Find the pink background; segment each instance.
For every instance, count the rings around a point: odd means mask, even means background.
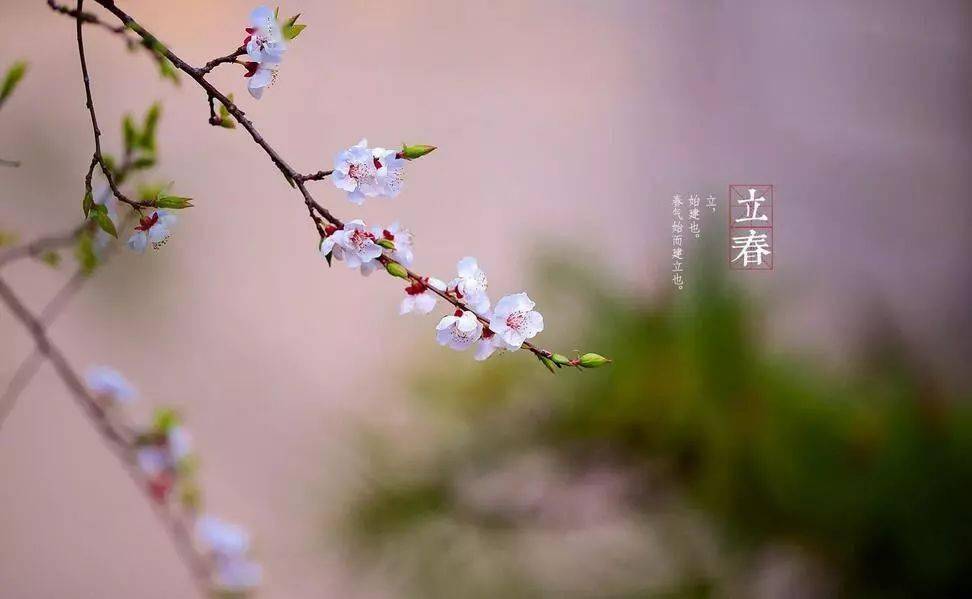
[[[328,182],[312,183],[317,198],[342,217],[384,223],[398,219],[417,234],[417,269],[448,278],[462,255],[477,255],[497,294],[529,288],[528,259],[534,249],[557,243],[578,260],[606,264],[637,295],[670,286],[670,197],[675,193],[718,194],[721,206],[707,231],[724,234],[727,185],[752,179],[775,184],[777,258],[774,273],[733,273],[771,303],[768,337],[782,350],[808,346],[839,369],[862,308],[876,302],[889,310],[939,373],[959,379],[955,366],[969,355],[969,170],[970,12],[963,2],[675,2],[567,0],[446,2],[309,2],[281,7],[284,14],[301,11],[308,28],[292,46],[277,83],[258,104],[247,96],[239,67],[223,67],[211,79],[233,93],[267,139],[300,171],[329,168],[334,154],[366,135],[373,144],[433,143],[441,149],[409,167],[404,194],[356,209]],[[187,415],[203,464],[203,478],[211,511],[249,526],[266,571],[265,597],[395,597],[379,580],[364,580],[346,567],[326,524],[343,489],[356,475],[355,427],[361,422],[398,423],[409,436],[404,380],[415,362],[445,355],[433,337],[434,317],[399,318],[397,283],[323,265],[301,200],[243,132],[209,128],[205,96],[186,80],[180,88],[159,81],[147,56],[127,53],[116,37],[91,29],[87,35],[94,93],[108,149],[117,153],[120,116],[162,99],[160,178],[176,180],[175,190],[196,199],[163,251],[138,256],[125,252],[92,280],[51,332],[78,368],[107,362],[128,374],[149,404],[173,403]],[[192,595],[191,582],[154,516],[47,366],[22,397],[0,434],[0,593],[5,597],[180,597]],[[52,14],[41,0],[0,2],[2,67],[22,56],[32,64],[26,80],[0,114],[0,156],[24,161],[20,169],[2,169],[1,225],[29,237],[71,226],[79,219],[82,177],[92,152],[71,20]],[[129,0],[120,4],[192,64],[227,53],[239,44],[251,3]],[[3,272],[37,310],[69,273],[22,262]],[[0,379],[4,384],[31,346],[27,335],[0,311]],[[547,326],[578,346],[567,317],[547,312]]]

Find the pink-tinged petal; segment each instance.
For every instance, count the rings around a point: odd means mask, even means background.
[[[275,16],[273,11],[264,5],[260,5],[251,12],[250,17],[251,24],[256,27],[262,28],[275,21]]]
[[[465,257],[459,261],[457,265],[457,272],[461,278],[474,278],[480,269],[476,260],[474,257]]]
[[[451,331],[448,327],[444,328],[437,328],[436,339],[439,344],[444,346],[449,345],[452,343],[453,336]]]
[[[414,310],[422,314],[429,314],[435,307],[437,301],[437,297],[430,293],[426,292],[415,296],[409,296],[409,299],[413,299],[414,303]]]
[[[147,246],[148,242],[148,236],[143,232],[140,231],[133,234],[128,241],[128,247],[134,251],[139,253],[143,253]]]
[[[477,349],[474,360],[481,361],[488,359],[497,349],[491,340],[481,339],[478,342]]]
[[[527,338],[531,338],[533,337],[544,329],[544,324],[543,317],[539,312],[531,311],[526,314],[526,325],[525,329],[527,334]]]
[[[320,251],[323,257],[332,251],[335,243],[333,234],[332,236],[325,238],[321,244]]]
[[[447,329],[456,323],[460,319],[452,314],[447,316],[443,317],[437,325],[435,330],[441,331]]]
[[[446,290],[446,284],[442,281],[436,278],[430,277],[427,282],[428,286],[443,292]]]
[[[415,307],[415,296],[407,295],[402,300],[400,304],[400,315],[404,315],[412,312]]]

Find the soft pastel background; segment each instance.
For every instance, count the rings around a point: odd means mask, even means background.
[[[771,354],[802,357],[837,379],[852,372],[861,336],[875,322],[899,330],[927,376],[946,389],[968,388],[971,282],[969,274],[970,101],[972,12],[966,2],[638,1],[310,2],[283,5],[282,13],[302,12],[308,28],[293,45],[277,83],[258,104],[246,95],[240,68],[224,67],[212,79],[235,96],[269,141],[300,171],[328,168],[335,153],[366,135],[373,144],[434,143],[440,150],[409,167],[407,187],[398,199],[355,208],[328,182],[312,183],[317,198],[343,217],[407,224],[417,236],[417,269],[448,278],[460,256],[475,254],[489,274],[494,295],[543,287],[528,268],[535,250],[555,247],[562,258],[608,270],[619,295],[635,301],[669,291],[671,194],[717,194],[721,211],[704,222],[705,236],[721,240],[729,183],[756,181],[776,184],[775,272],[732,274],[733,283],[762,300],[758,333]],[[250,527],[267,574],[264,597],[395,597],[407,594],[396,581],[349,567],[343,539],[330,524],[366,470],[357,445],[362,424],[389,429],[415,446],[424,438],[408,396],[413,371],[448,355],[433,340],[434,318],[398,317],[399,286],[383,276],[364,279],[339,265],[329,271],[315,250],[315,236],[300,200],[244,132],[210,128],[204,95],[193,85],[161,82],[145,53],[127,53],[116,37],[92,29],[87,35],[93,90],[109,151],[118,151],[120,115],[163,101],[158,176],[197,200],[163,251],[139,256],[125,252],[98,273],[51,331],[78,368],[107,362],[129,375],[149,403],[172,403],[186,413],[199,450],[210,509]],[[47,366],[22,396],[0,435],[0,597],[191,597],[192,584],[155,517]],[[76,223],[91,146],[72,23],[38,0],[0,1],[0,68],[21,57],[30,62],[30,73],[0,115],[0,156],[23,161],[19,169],[1,169],[0,225],[28,238]],[[198,65],[239,45],[251,2],[131,1],[119,3],[187,60]],[[70,272],[24,262],[2,273],[36,308],[43,304]],[[25,331],[0,311],[0,382],[4,383],[31,347]],[[546,309],[546,323],[564,348],[591,348],[575,314]],[[454,368],[480,369],[469,357]],[[561,283],[557,298],[574,293]],[[598,320],[596,305],[583,320]]]

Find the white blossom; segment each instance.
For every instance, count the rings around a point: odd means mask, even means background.
[[[473,310],[483,315],[490,308],[490,301],[487,294],[488,282],[486,275],[479,267],[475,257],[465,257],[457,263],[458,277],[452,280],[448,286],[448,290]]]
[[[258,585],[262,576],[262,570],[260,566],[246,557],[250,544],[249,536],[243,528],[208,515],[203,515],[196,520],[195,533],[197,541],[207,552],[211,553],[214,561],[213,581],[218,588],[224,591],[237,592],[245,591]]]
[[[88,387],[95,395],[108,398],[113,402],[120,404],[129,404],[136,398],[136,392],[133,386],[117,371],[109,367],[101,366],[89,369],[86,375],[86,382]]]
[[[349,201],[357,205],[362,205],[366,197],[373,197],[380,194],[379,175],[380,170],[384,173],[383,167],[371,150],[367,148],[367,139],[362,139],[358,144],[339,153],[334,162],[332,177],[335,186],[347,192]]]
[[[242,557],[233,558],[217,558],[215,563],[214,584],[221,590],[232,593],[241,593],[259,586],[262,576],[262,567],[258,564]]]
[[[248,35],[244,40],[244,45],[248,56],[257,63],[271,62],[269,63],[279,64],[287,47],[279,24],[273,11],[265,6],[259,6],[251,12],[250,19],[252,26],[246,29]]]
[[[203,515],[196,520],[195,531],[198,542],[207,550],[222,556],[232,556],[245,555],[249,548],[249,535],[242,527],[225,522],[213,516]]]
[[[379,170],[377,181],[378,194],[392,198],[396,197],[400,192],[404,182],[404,168],[407,162],[404,158],[400,158],[398,150],[387,150],[383,148],[375,148],[372,152]]]
[[[363,221],[356,219],[345,224],[343,229],[336,230],[323,240],[320,250],[322,255],[326,257],[330,252],[334,258],[345,262],[349,268],[361,268],[364,274],[370,273],[377,266],[377,259],[382,253],[383,248],[376,243],[375,235],[365,227]]]
[[[483,329],[482,325],[471,311],[456,310],[454,314],[442,318],[436,327],[438,344],[460,351],[467,349],[480,338]]]
[[[489,328],[506,344],[508,349],[513,350],[519,349],[524,342],[542,331],[544,327],[542,315],[534,310],[535,304],[524,292],[503,297],[496,305],[489,322]]]
[[[400,311],[402,315],[413,312],[423,314],[428,314],[433,310],[436,304],[438,297],[431,289],[436,289],[444,292],[446,288],[445,283],[435,278],[427,278],[420,282],[418,281],[413,282],[409,287],[405,288],[406,296],[401,302]]]
[[[156,250],[163,246],[171,234],[170,228],[178,221],[176,216],[163,209],[158,209],[153,212],[151,216],[141,218],[135,229],[135,233],[129,238],[128,243],[129,248],[140,253],[144,251],[150,241]]]
[[[493,355],[496,351],[504,351],[507,349],[504,341],[497,335],[493,333],[490,329],[484,328],[482,336],[478,341],[475,357],[476,361],[482,361],[487,359]]]
[[[170,428],[159,442],[139,447],[136,453],[136,459],[139,467],[147,476],[154,477],[166,471],[174,470],[179,464],[183,460],[191,454],[191,438],[188,432],[184,427],[177,425]]]
[[[246,71],[244,77],[249,79],[247,87],[249,92],[253,98],[257,99],[261,98],[265,88],[271,86],[276,79],[279,67],[279,63],[266,61],[262,62],[249,62],[245,63]]]
[[[394,242],[395,249],[390,251],[390,257],[408,268],[412,265],[414,258],[413,247],[414,239],[413,235],[409,229],[403,227],[396,221],[382,231],[382,236]]]

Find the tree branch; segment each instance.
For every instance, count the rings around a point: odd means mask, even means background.
[[[115,424],[108,410],[89,393],[81,378],[70,365],[63,353],[49,338],[41,321],[31,313],[2,278],[0,278],[0,299],[27,330],[31,335],[40,354],[50,361],[56,372],[82,410],[89,418],[134,482],[142,489],[156,513],[169,532],[182,559],[187,563],[203,596],[209,591],[209,566],[205,557],[197,552],[193,543],[189,526],[185,519],[170,509],[168,505],[153,500],[148,489],[148,484],[138,467],[135,457],[136,439],[134,434],[129,428]]]

